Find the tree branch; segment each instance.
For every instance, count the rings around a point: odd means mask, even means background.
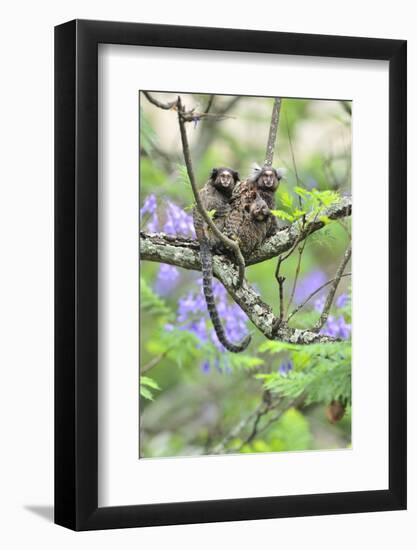
[[[293,329],[285,325],[279,327],[275,334],[272,327],[277,325],[277,318],[273,313],[270,307],[266,304],[249,284],[245,280],[240,288],[236,288],[237,272],[236,267],[226,256],[213,255],[213,273],[223,284],[233,299],[242,309],[253,323],[267,338],[299,344],[307,344],[315,342],[330,342],[336,339],[308,330]],[[140,237],[140,256],[141,260],[161,262],[193,270],[201,270],[198,241],[161,234],[148,234],[141,232]],[[266,240],[260,248],[246,261],[249,266],[277,256],[290,249],[297,239],[301,240],[311,233],[323,227],[323,222],[316,221],[310,225],[307,221],[305,228],[301,228],[299,223],[295,223]],[[343,198],[340,203],[329,208],[323,213],[334,220],[351,214],[351,198]]]
[[[333,282],[328,293],[322,313],[313,330],[319,332],[326,322],[328,317],[330,308],[332,304],[336,291],[338,285],[345,269],[347,264],[351,257],[351,245],[349,245],[345,252],[344,256],[340,265],[337,271]]]
[[[239,269],[239,274],[237,282],[240,286],[243,282],[245,269],[245,261],[240,250],[238,243],[228,238],[220,231],[206,211],[202,203],[196,184],[192,164],[185,124],[183,118],[184,109],[179,96],[177,100],[178,106],[178,116],[182,145],[184,158],[193,193],[198,210],[205,222],[220,241],[229,249],[234,253]]]
[[[301,310],[308,302],[324,288],[335,281],[335,278],[332,278],[322,285],[320,286],[314,291],[298,306],[294,309],[288,317],[287,322],[289,322],[291,318]],[[341,277],[344,277],[351,276],[350,272],[342,275]]]
[[[276,138],[278,129],[281,104],[281,98],[275,97],[274,102],[271,118],[271,121],[268,138],[266,152],[265,166],[272,166],[275,148],[276,142]]]

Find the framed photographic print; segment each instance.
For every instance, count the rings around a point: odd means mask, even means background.
[[[406,500],[406,41],[77,20],[55,28],[55,208],[56,308],[55,351],[55,522],[72,529],[83,530],[405,509]]]

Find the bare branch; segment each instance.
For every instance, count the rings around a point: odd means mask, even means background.
[[[161,109],[167,110],[171,110],[175,108],[177,104],[177,98],[173,101],[165,103],[158,100],[152,96],[149,92],[145,91],[143,91],[144,96],[147,98],[150,103],[157,107]]]
[[[313,292],[298,306],[291,313],[288,317],[287,321],[289,322],[291,318],[303,308],[310,300],[324,288],[330,284],[335,281],[335,278],[332,278],[325,283],[319,287]],[[346,273],[341,276],[344,277],[351,276],[351,273]]]
[[[323,327],[327,320],[330,308],[333,301],[336,290],[345,269],[348,262],[349,262],[351,255],[351,246],[350,244],[345,253],[343,259],[336,273],[335,277],[328,294],[326,300],[322,313],[319,319],[315,325],[313,330],[318,332]]]
[[[183,108],[181,112],[181,117],[184,122],[194,122],[203,119],[207,118],[211,120],[222,120],[230,117],[224,112],[216,113],[211,113],[209,112],[211,105],[212,101],[211,100],[204,112],[200,112],[193,108],[187,111]],[[159,108],[165,110],[170,110],[179,111],[178,98],[176,100],[169,102],[163,102],[153,97],[148,91],[143,91],[143,93],[150,103]]]
[[[204,208],[199,195],[196,184],[192,164],[188,140],[184,121],[182,117],[183,109],[180,97],[178,97],[178,116],[184,159],[186,166],[192,189],[198,210],[205,222],[224,245],[234,253],[239,269],[238,284],[241,285],[244,278],[245,262],[240,250],[238,243],[230,239],[223,234],[214,223]]]
[[[344,101],[346,100],[340,102],[343,108],[347,114],[352,115],[352,111],[351,102],[349,101]]]
[[[263,402],[261,402],[253,412],[248,416],[240,421],[223,439],[223,440],[212,449],[207,451],[207,454],[213,455],[214,454],[220,454],[224,452],[228,444],[242,432],[251,422],[251,421],[257,417],[263,406]]]
[[[274,102],[271,118],[271,121],[268,138],[266,152],[265,166],[272,166],[275,148],[276,144],[276,140],[279,122],[279,118],[281,105],[281,98],[275,97]]]
[[[154,367],[159,364],[161,360],[165,358],[168,353],[169,353],[170,349],[168,349],[154,357],[145,365],[140,369],[140,373],[143,374]]]
[[[265,431],[273,424],[279,420],[286,411],[293,407],[298,406],[304,399],[304,395],[286,402],[284,405],[279,397],[277,401],[267,403],[263,400],[250,415],[243,419],[237,424],[231,430],[213,449],[208,451],[206,454],[215,454],[226,453],[228,454],[240,452],[244,446],[252,441],[261,433]],[[227,445],[234,439],[241,435],[253,420],[253,425],[249,434],[236,449],[231,448],[227,449]],[[277,413],[272,416],[262,425],[260,424],[263,417],[265,417],[274,411]]]

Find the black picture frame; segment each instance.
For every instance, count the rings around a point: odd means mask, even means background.
[[[406,40],[395,40],[240,30],[159,25],[98,21],[74,20],[55,27],[55,523],[76,530],[85,530],[332,514],[406,509],[406,111]],[[389,61],[389,476],[389,489],[327,494],[315,494],[110,507],[98,507],[98,287],[98,43],[196,49],[380,60]]]

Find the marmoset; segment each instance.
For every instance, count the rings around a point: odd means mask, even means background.
[[[260,195],[266,202],[270,210],[276,210],[276,205],[275,192],[277,191],[280,182],[284,175],[284,170],[281,168],[276,169],[272,167],[268,166],[261,167],[254,164],[251,175],[247,179],[247,183],[253,183],[256,187]],[[278,228],[278,222],[274,215],[272,216],[267,235],[268,237],[275,233]]]
[[[244,258],[248,259],[256,248],[261,245],[271,230],[271,226],[273,219],[268,205],[259,192],[254,184],[245,181],[239,183],[234,192],[230,204],[230,212],[227,217],[225,222],[224,231],[225,235],[237,242]]]
[[[214,298],[212,284],[213,274],[212,251],[218,244],[218,239],[212,233],[196,207],[193,213],[196,235],[200,245],[200,257],[202,269],[203,289],[209,314],[218,339],[227,350],[237,353],[247,348],[251,339],[249,334],[240,344],[232,344],[227,338],[218,313]],[[230,201],[233,191],[239,179],[239,175],[236,171],[229,168],[213,168],[209,179],[199,192],[203,207],[208,212],[214,211],[212,219],[218,229],[223,231],[226,220],[231,210]]]

